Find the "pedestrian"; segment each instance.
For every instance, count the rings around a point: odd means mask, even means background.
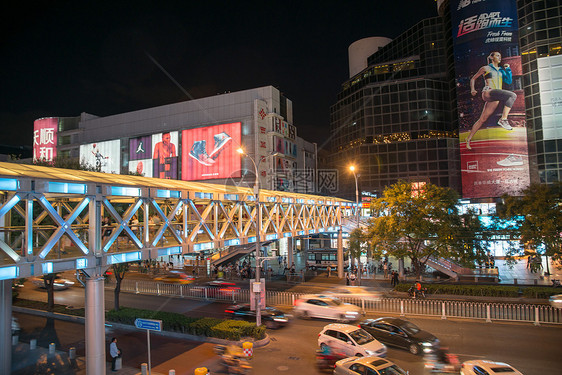
[[[117,340],[114,336],[111,340],[110,347],[110,355],[112,359],[111,369],[114,373],[115,372],[117,371],[116,366],[116,362],[118,358],[121,358],[121,351],[117,346]]]
[[[327,277],[330,277],[331,275],[331,268],[328,264],[327,269]]]
[[[387,278],[388,276],[388,265],[386,261],[385,261],[383,265],[384,274],[384,278]]]
[[[346,285],[349,286],[350,284],[350,279],[349,274],[350,273],[346,272]]]
[[[351,275],[349,277],[350,281],[350,285],[353,286],[357,285],[356,284],[356,277],[355,273],[351,273]]]

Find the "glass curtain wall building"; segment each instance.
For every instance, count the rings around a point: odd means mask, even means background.
[[[385,187],[401,180],[413,182],[430,182],[437,185],[460,189],[458,140],[451,114],[450,82],[447,75],[447,57],[445,51],[444,25],[440,16],[421,21],[370,56],[367,61],[367,68],[344,82],[336,104],[332,105],[330,123],[332,155],[329,159],[331,166],[341,171],[347,171],[350,164],[358,167],[360,190],[380,194]],[[340,180],[345,183],[343,192],[352,199],[354,192],[354,178],[343,173]]]

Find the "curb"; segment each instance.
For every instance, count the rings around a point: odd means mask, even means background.
[[[154,334],[188,340],[206,342],[223,345],[236,345],[241,346],[243,342],[252,342],[254,348],[266,346],[270,341],[270,336],[266,333],[264,339],[254,341],[254,338],[243,339],[235,341],[204,336],[200,336],[177,332],[167,331],[153,331],[152,334]],[[68,321],[78,323],[85,324],[85,318],[83,317],[57,313],[53,313],[45,311],[22,307],[12,306],[12,310],[16,312]],[[125,330],[138,331],[136,327],[126,324],[111,322],[106,322],[105,327],[114,327]]]

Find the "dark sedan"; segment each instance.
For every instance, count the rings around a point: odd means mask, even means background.
[[[267,307],[261,311],[262,322],[267,328],[274,329],[287,325],[292,316],[277,309],[271,307]],[[252,311],[249,304],[239,304],[237,305],[229,306],[225,311],[226,316],[230,319],[234,319],[245,320],[251,322],[256,322],[256,315],[255,311]]]
[[[439,347],[439,340],[429,332],[422,330],[414,324],[408,321],[402,319],[389,317],[374,319],[369,319],[361,322],[359,326],[368,332],[378,340],[390,346],[394,346],[406,349],[415,355],[426,352],[432,352]]]

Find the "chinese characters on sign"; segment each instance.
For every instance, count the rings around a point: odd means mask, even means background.
[[[58,118],[47,118],[34,121],[33,149],[33,161],[41,161],[52,162],[56,156],[57,136],[58,122]]]

